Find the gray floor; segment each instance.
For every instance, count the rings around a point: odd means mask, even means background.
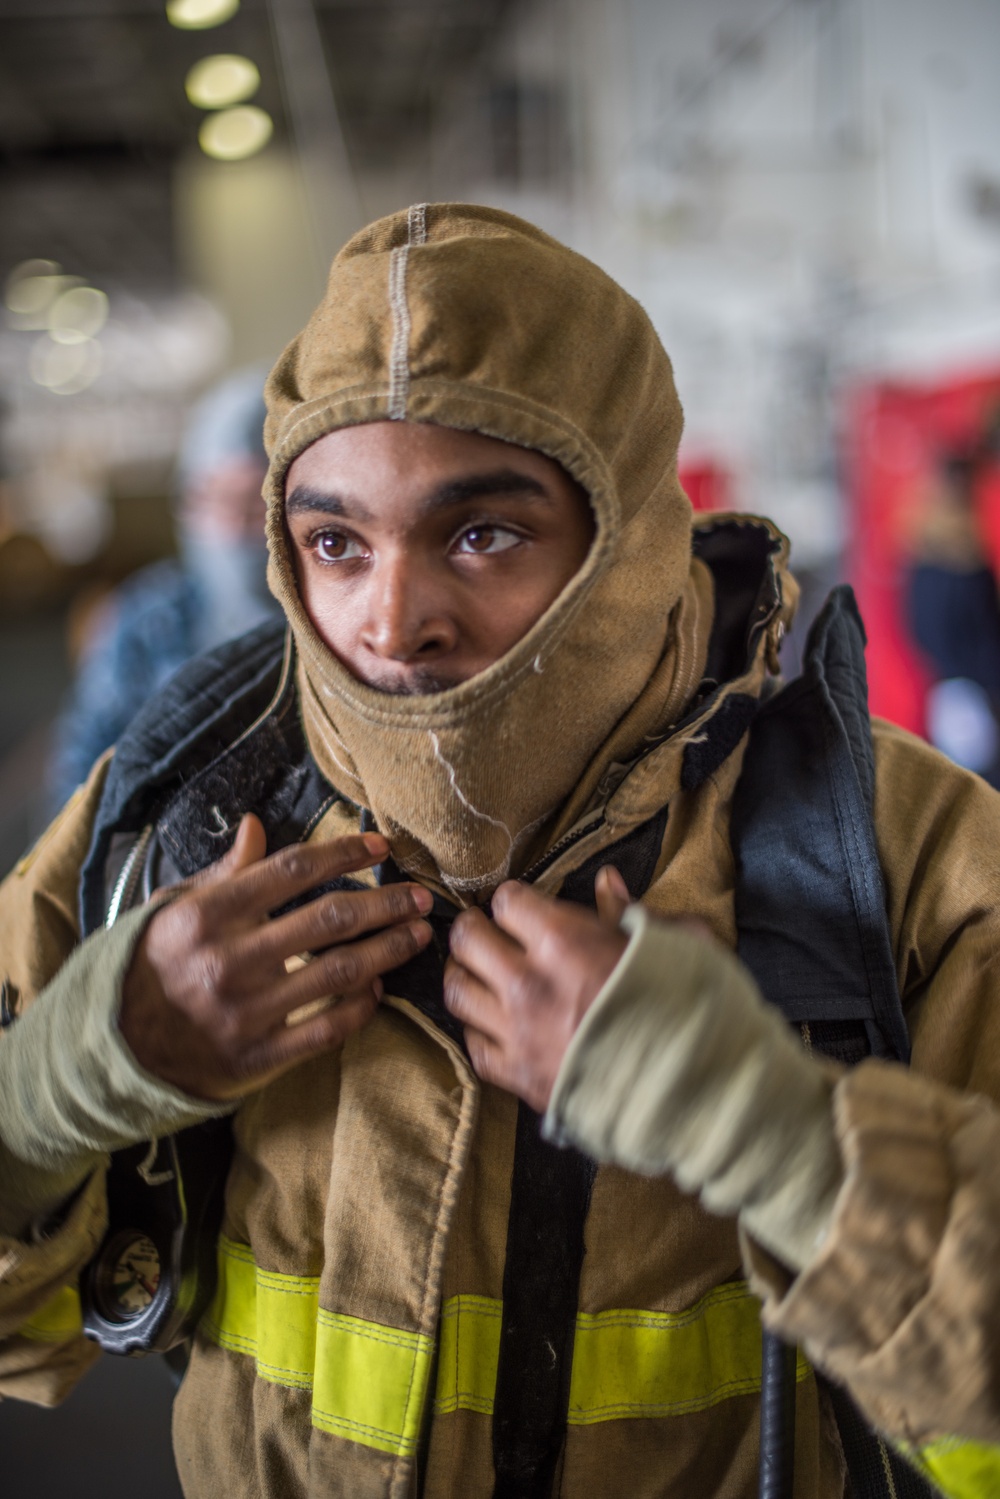
[[[0,1491],[6,1499],[182,1499],[171,1450],[170,1425],[173,1387],[169,1373],[158,1357],[137,1360],[105,1356],[60,1407],[50,1410],[8,1400],[0,1404]]]

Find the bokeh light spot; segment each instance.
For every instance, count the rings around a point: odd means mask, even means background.
[[[239,8],[239,0],[168,0],[166,7],[167,19],[175,26],[181,29],[207,29],[221,24],[231,18]]]
[[[255,64],[248,58],[235,54],[218,54],[202,59],[191,68],[186,79],[185,88],[189,101],[199,108],[216,110],[236,104],[250,98],[260,85],[260,74]]]
[[[49,311],[48,325],[51,338],[61,344],[76,344],[94,336],[105,324],[108,314],[108,297],[102,290],[89,286],[76,286],[59,295]]]
[[[58,263],[45,259],[30,259],[21,263],[12,270],[7,279],[5,290],[5,304],[9,311],[22,316],[35,316],[45,313],[58,294],[63,284]]]
[[[38,340],[32,348],[29,360],[29,369],[32,379],[39,385],[57,394],[64,395],[76,394],[88,388],[100,374],[102,362],[102,352],[99,344],[90,339],[71,344],[59,344],[47,336]]]
[[[207,118],[199,130],[199,142],[206,154],[216,159],[230,161],[249,157],[261,149],[270,139],[273,132],[273,121],[266,111],[254,105],[244,105],[224,110]]]

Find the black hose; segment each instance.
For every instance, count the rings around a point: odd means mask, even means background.
[[[787,1345],[775,1335],[765,1331],[763,1335],[760,1437],[759,1499],[792,1499],[794,1476],[795,1404],[796,1398],[796,1347]]]

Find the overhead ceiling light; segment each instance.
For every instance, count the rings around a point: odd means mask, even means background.
[[[20,313],[23,317],[35,312],[42,312],[52,299],[52,284],[60,272],[60,265],[55,261],[22,261],[9,273],[3,299],[8,312]]]
[[[259,89],[260,75],[255,64],[248,58],[233,54],[219,54],[204,58],[194,65],[186,77],[185,88],[189,101],[198,108],[214,110],[233,105],[250,98]]]
[[[66,395],[79,393],[90,386],[101,372],[102,352],[99,343],[89,339],[73,344],[58,344],[47,336],[38,340],[33,347],[29,359],[29,369],[32,379],[39,385],[57,394]]]
[[[106,321],[108,313],[108,296],[102,291],[90,286],[82,285],[73,287],[59,295],[49,310],[48,317],[48,327],[51,338],[58,343],[66,345],[80,343],[98,333]]]
[[[199,132],[199,143],[207,155],[220,160],[230,161],[250,157],[265,146],[273,134],[273,121],[266,111],[254,105],[244,105],[223,110],[210,116],[204,121]]]
[[[181,29],[207,29],[221,24],[231,18],[239,8],[239,0],[168,0],[166,7],[167,17],[171,24]]]
[[[5,288],[5,304],[9,312],[14,314],[18,326],[45,327],[49,308],[67,283],[61,275],[59,263],[46,259],[31,259],[20,263],[9,273]]]

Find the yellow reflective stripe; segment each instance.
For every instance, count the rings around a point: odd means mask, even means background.
[[[312,1420],[317,1427],[382,1451],[409,1455],[415,1451],[434,1344],[430,1337],[319,1310],[315,1381]]]
[[[27,1321],[17,1329],[20,1335],[33,1341],[49,1343],[63,1343],[82,1333],[82,1318],[79,1294],[76,1286],[65,1286],[59,1291]]]
[[[621,1309],[577,1317],[568,1419],[570,1425],[590,1425],[609,1420],[670,1417],[709,1407],[737,1394],[758,1392],[761,1381],[761,1333],[758,1302],[743,1281],[717,1288],[681,1314]],[[486,1298],[460,1295],[445,1302],[442,1312],[435,1414],[445,1414],[461,1409],[492,1415],[499,1353],[502,1302]],[[799,1355],[796,1378],[803,1381],[812,1373],[807,1361]]]
[[[408,1454],[415,1450],[433,1350],[430,1337],[334,1313],[319,1308],[319,1278],[291,1276],[257,1269],[250,1248],[222,1237],[219,1246],[219,1278],[214,1300],[202,1322],[202,1331],[218,1345],[254,1359],[259,1377],[281,1386],[313,1390],[312,1422],[317,1427],[381,1451]]]
[[[447,1414],[461,1409],[492,1415],[500,1344],[502,1302],[489,1298],[464,1295],[447,1299],[443,1306],[440,1326],[437,1387],[434,1408],[435,1414]]]
[[[757,1392],[761,1384],[761,1327],[758,1301],[741,1281],[718,1287],[682,1313],[660,1313],[637,1310],[618,1310],[577,1317],[568,1417],[569,1425],[589,1425],[616,1419],[670,1417],[707,1408],[739,1394]],[[797,1379],[809,1377],[809,1365],[799,1356]]]
[[[407,1454],[415,1449],[434,1347],[430,1337],[319,1308],[317,1278],[288,1276],[256,1269],[249,1247],[220,1240],[220,1284],[202,1330],[219,1345],[255,1359],[259,1377],[284,1386],[313,1389],[312,1422],[319,1428],[382,1451]],[[676,1314],[622,1309],[577,1316],[568,1418],[570,1425],[590,1425],[612,1420],[669,1417],[707,1408],[734,1396],[759,1391],[761,1379],[761,1332],[758,1301],[742,1281],[715,1288],[692,1307]],[[502,1302],[489,1298],[460,1294],[442,1305],[434,1411],[439,1416],[466,1409],[487,1416],[493,1413],[501,1334]],[[797,1378],[810,1377],[809,1364],[799,1355]]]
[[[1000,1446],[966,1441],[956,1438],[945,1438],[918,1449],[903,1444],[902,1450],[912,1463],[950,1499],[987,1499],[1000,1493]]]
[[[249,1247],[222,1237],[219,1246],[219,1277],[214,1299],[202,1323],[203,1330],[218,1345],[254,1358],[260,1378],[292,1388],[312,1388],[314,1374],[319,1287],[318,1277],[297,1277],[258,1270]]]

